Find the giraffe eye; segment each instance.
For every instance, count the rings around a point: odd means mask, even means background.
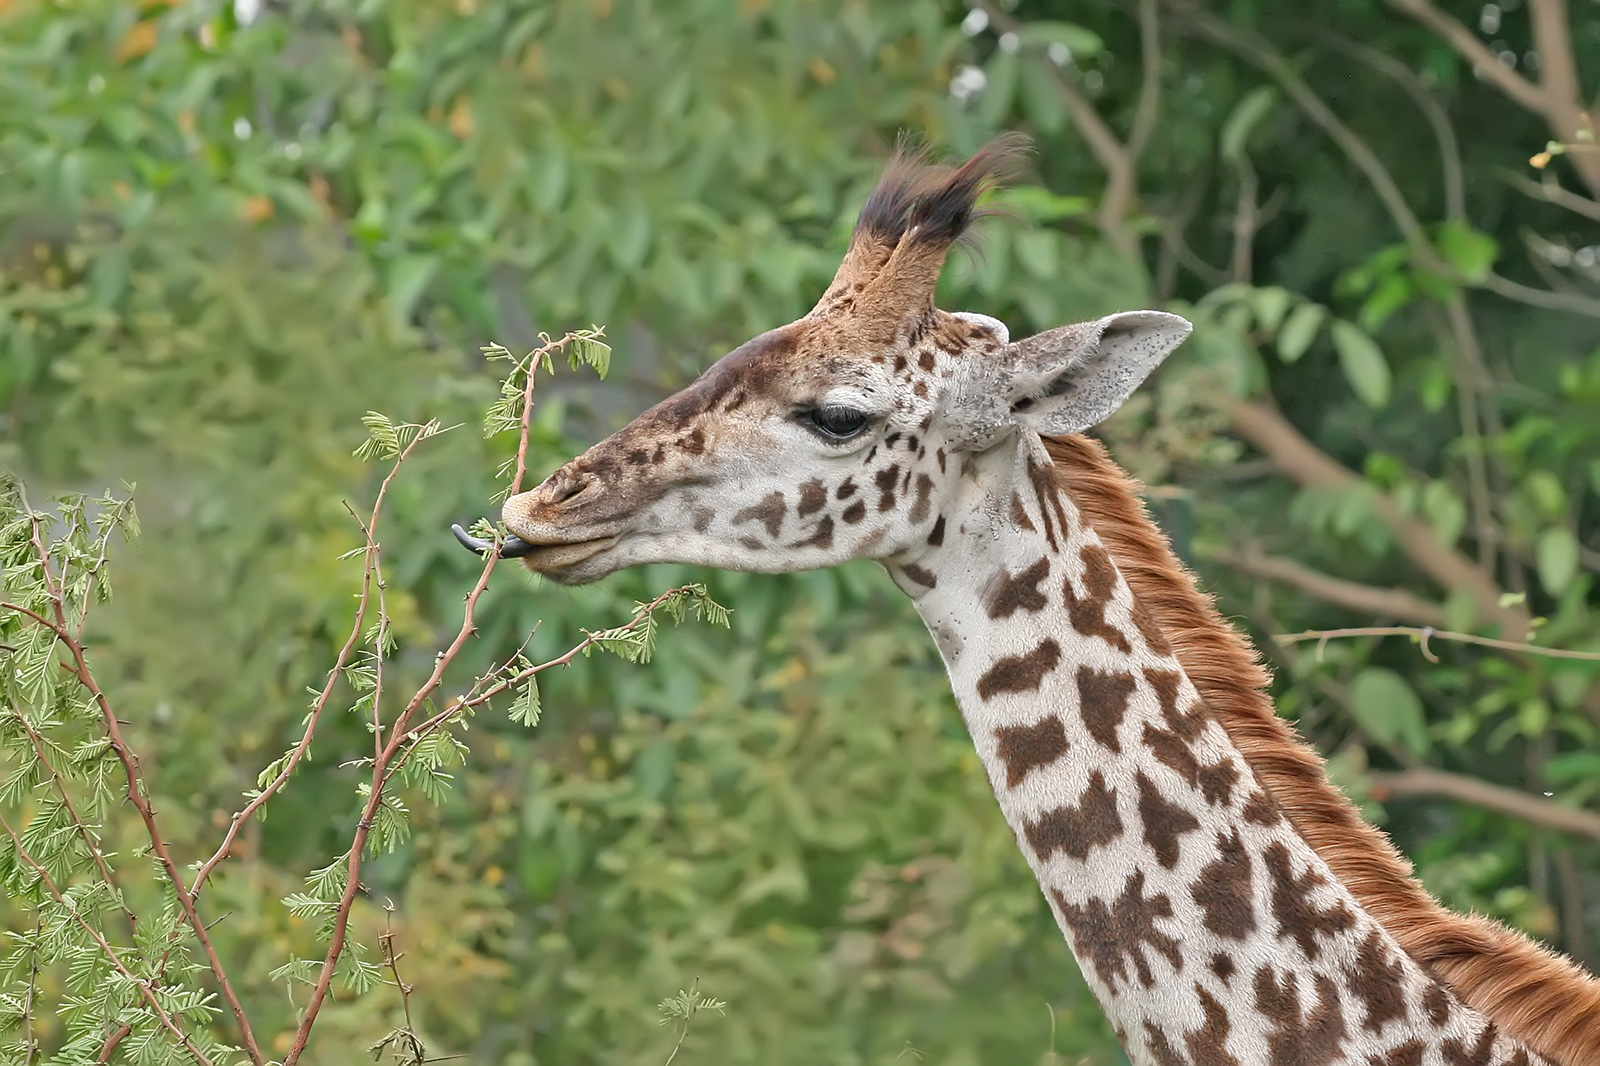
[[[831,405],[810,409],[806,415],[806,419],[813,428],[822,435],[832,440],[841,441],[855,437],[863,431],[868,423],[869,419],[866,413],[850,407]]]

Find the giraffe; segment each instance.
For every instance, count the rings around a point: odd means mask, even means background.
[[[701,377],[504,505],[499,553],[560,584],[584,584],[631,565],[670,561],[773,574],[875,558],[926,622],[1003,814],[1088,982],[1136,1066],[1571,1066],[1600,1061],[1600,983],[1510,929],[1446,911],[1413,880],[1403,858],[1327,781],[1320,758],[1273,713],[1260,659],[1216,611],[1146,515],[1133,482],[1085,432],[1112,414],[1192,330],[1183,318],[1153,309],[1118,313],[1014,342],[997,319],[936,309],[933,292],[950,248],[969,231],[981,195],[1015,169],[1025,142],[1012,136],[995,141],[958,167],[932,166],[921,152],[900,149],[864,205],[838,273],[809,314],[740,345]],[[456,529],[457,539],[478,552],[495,548]]]

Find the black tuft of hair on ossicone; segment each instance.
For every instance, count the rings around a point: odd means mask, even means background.
[[[927,149],[913,146],[903,134],[881,179],[862,208],[855,228],[858,235],[896,245],[910,233],[916,242],[947,248],[961,238],[980,213],[975,204],[984,193],[1013,175],[1031,145],[1026,135],[1010,132],[992,140],[958,168],[927,163]]]

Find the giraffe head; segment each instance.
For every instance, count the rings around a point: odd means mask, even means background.
[[[943,540],[943,501],[955,490],[968,460],[1023,435],[1061,435],[1089,428],[1114,412],[1191,330],[1182,317],[1155,311],[1135,311],[1061,327],[1012,344],[1004,324],[982,315],[937,310],[933,294],[947,255],[977,213],[976,201],[1019,157],[1019,141],[1003,138],[956,168],[930,166],[915,152],[899,151],[865,204],[836,277],[809,314],[744,343],[714,364],[703,376],[505,504],[502,518],[511,535],[501,553],[562,584],[584,584],[631,565],[677,561],[760,573],[813,569],[863,557],[902,563]],[[477,551],[490,547],[457,531]]]

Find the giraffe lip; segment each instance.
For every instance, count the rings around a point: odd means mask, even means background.
[[[531,569],[543,572],[571,567],[615,545],[621,537],[614,535],[556,543],[532,543],[513,534],[507,536],[500,544],[499,557],[505,559],[522,558]],[[458,524],[452,524],[451,531],[460,544],[479,555],[494,550],[494,543],[471,535]]]

